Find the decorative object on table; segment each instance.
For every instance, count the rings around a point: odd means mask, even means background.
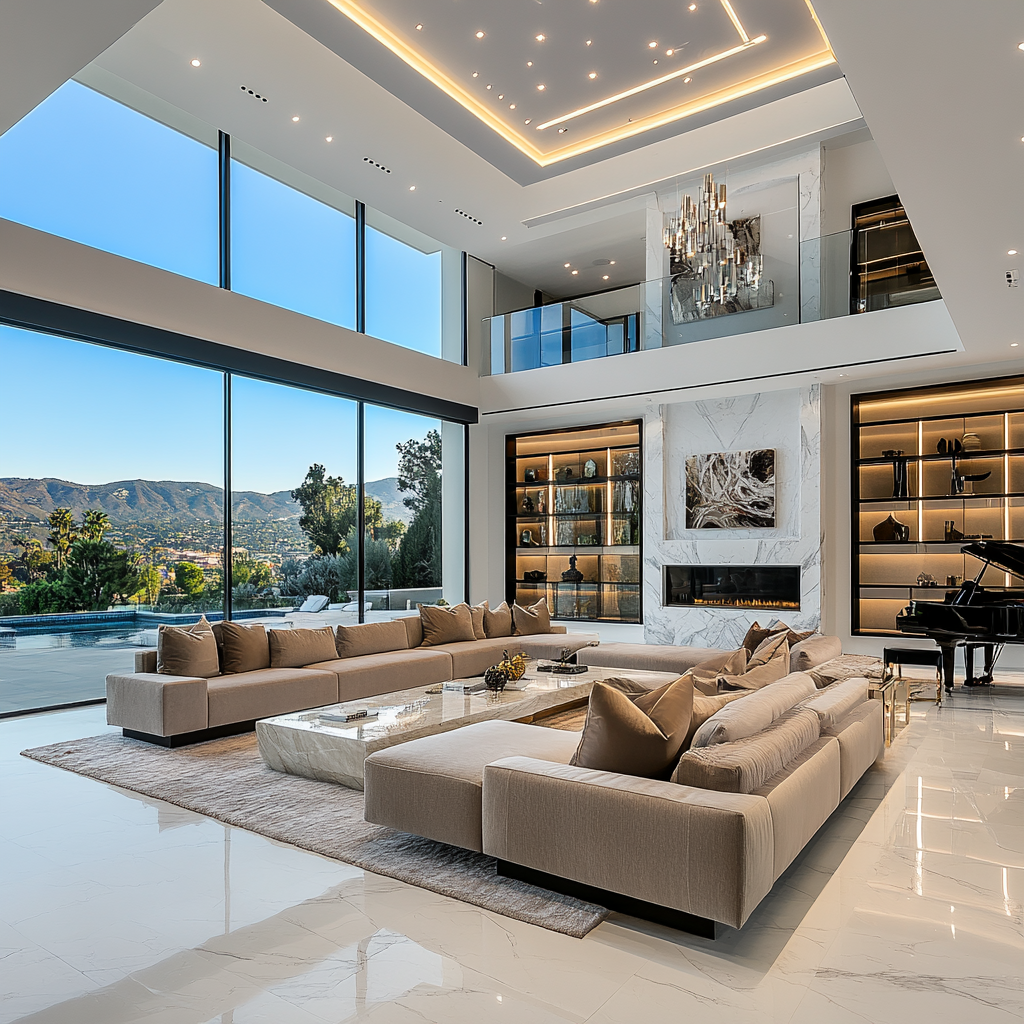
[[[889,450],[882,455],[892,460],[893,470],[893,477],[892,498],[908,498],[908,459],[905,455],[903,450]]]
[[[524,495],[521,504],[522,513],[531,514],[535,512],[536,506],[533,497],[532,499],[528,493]]]
[[[746,451],[693,455],[686,458],[686,529],[730,529],[773,528],[776,524],[775,464],[776,458],[775,448]]]
[[[544,490],[538,490],[536,502],[536,506],[538,514],[546,514],[546,495]]]
[[[979,434],[972,432],[965,432],[962,439],[962,447],[965,452],[970,451],[978,451],[983,448],[983,444]]]
[[[917,577],[917,584],[921,587],[937,587],[937,582],[931,574],[922,571]]]
[[[953,455],[951,460],[952,464],[950,490],[950,494],[955,495],[964,493],[965,486],[965,482],[979,482],[988,479],[991,475],[991,471],[987,471],[979,474],[964,474],[959,471],[957,464],[957,456]]]
[[[598,544],[598,538],[593,534],[578,534],[576,540],[576,546],[594,546]]]
[[[574,469],[570,466],[564,466],[555,472],[556,481],[569,482],[574,479]]]
[[[545,582],[547,578],[546,572],[542,570],[529,570],[524,572],[523,579],[527,582]]]
[[[524,652],[520,652],[510,655],[508,650],[503,650],[503,659],[498,666],[505,674],[508,681],[513,682],[517,681],[525,675],[527,658]]]
[[[964,447],[962,443],[959,439],[949,439],[941,438],[938,442],[936,448],[938,453],[941,455],[960,456],[964,451]]]
[[[962,585],[963,581],[963,577],[958,575],[951,575],[946,576],[946,585],[950,587],[958,587]]]
[[[597,463],[592,459],[588,459],[585,463],[583,473],[584,477],[589,479],[597,476]]]
[[[527,547],[536,546],[532,533],[529,529],[525,529],[521,532],[520,539],[520,546]]]
[[[538,670],[555,674],[571,675],[576,674],[583,674],[588,670],[588,666],[576,664],[570,661],[575,652],[572,648],[564,647],[561,652],[559,661],[543,663],[538,665]]]
[[[774,303],[774,282],[763,277],[763,256],[760,249],[760,215],[728,222],[726,210],[726,187],[715,183],[713,175],[705,174],[702,191],[695,202],[689,195],[683,196],[678,213],[664,217],[663,242],[669,253],[671,280],[671,315],[676,325],[729,314],[771,307]]]
[[[570,568],[561,573],[562,582],[570,583],[582,583],[584,580],[584,575],[577,567],[577,557],[574,553],[569,559]]]
[[[958,541],[964,539],[964,534],[956,529],[955,521],[944,521],[944,541],[949,542]]]
[[[874,541],[888,543],[898,542],[900,543],[910,541],[910,528],[889,514],[887,518],[874,527],[872,532]]]
[[[437,695],[443,692],[443,684],[436,684],[436,685],[429,687],[424,692],[429,695]]]
[[[509,677],[502,666],[499,664],[489,667],[484,674],[484,686],[489,690],[493,692],[502,692],[509,681]]]
[[[524,473],[524,479],[526,483],[533,483],[537,481],[537,471],[533,468],[527,468]]]

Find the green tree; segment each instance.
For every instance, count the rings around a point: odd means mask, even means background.
[[[398,472],[398,489],[412,492],[403,499],[405,505],[418,515],[432,500],[433,481],[440,476],[442,461],[441,436],[437,430],[430,430],[422,442],[415,439],[395,445],[399,453]]]
[[[181,561],[174,568],[174,578],[176,586],[185,594],[191,597],[196,597],[202,594],[204,589],[204,576],[201,568],[193,562]]]
[[[13,577],[13,571],[9,562],[5,559],[0,559],[0,592],[5,588]]]
[[[325,555],[334,556],[345,550],[345,539],[350,529],[356,522],[356,488],[351,485],[346,485],[342,477],[327,476],[325,468],[322,464],[314,464],[310,468],[302,485],[289,493],[302,509],[298,525],[306,534],[315,550]]]
[[[102,541],[106,533],[110,530],[111,526],[107,513],[97,509],[88,509],[83,514],[81,533],[86,539],[94,541]]]
[[[56,564],[58,569],[63,569],[71,546],[75,539],[75,524],[71,509],[65,508],[56,508],[48,517],[48,522],[50,529],[47,539],[54,549],[56,557]]]
[[[258,590],[273,585],[274,579],[273,569],[266,562],[254,559],[250,555],[239,555],[234,556],[232,566],[232,580],[233,586],[248,585]]]
[[[139,576],[139,589],[135,592],[143,596],[144,603],[152,605],[156,603],[158,599],[163,580],[159,570],[150,564],[140,569]]]
[[[439,431],[431,430],[423,441],[412,439],[396,446],[399,453],[398,484],[400,490],[411,492],[404,499],[404,504],[414,512],[414,517],[403,537],[392,561],[395,587],[415,588],[440,586],[442,581],[441,548],[441,443]]]
[[[63,581],[39,579],[21,588],[18,592],[20,612],[24,615],[62,613],[76,610],[73,599],[65,587]]]
[[[104,610],[114,603],[120,603],[140,590],[140,575],[137,555],[116,548],[108,542],[81,538],[73,543],[69,551],[64,576],[64,586],[76,607],[83,610]]]

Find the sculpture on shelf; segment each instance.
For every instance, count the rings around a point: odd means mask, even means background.
[[[574,554],[569,557],[570,568],[564,571],[561,575],[563,582],[572,583],[581,583],[585,580],[583,573],[577,569],[577,556]]]
[[[585,464],[583,474],[585,478],[593,478],[597,476],[597,463],[592,459],[588,459]]]
[[[887,518],[873,528],[873,537],[876,542],[907,542],[910,538],[910,527],[901,523],[890,514]]]
[[[524,473],[524,481],[527,483],[533,483],[537,481],[537,471],[533,468],[527,468]]]
[[[523,579],[527,582],[545,582],[547,578],[546,572],[542,570],[529,570],[524,572]]]
[[[891,459],[893,466],[893,479],[892,498],[903,499],[908,498],[908,459],[905,455],[903,450],[883,450],[883,457]]]
[[[522,512],[526,514],[531,514],[535,512],[536,506],[533,497],[532,499],[528,493],[524,495],[521,505]]]

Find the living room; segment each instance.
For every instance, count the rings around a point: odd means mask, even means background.
[[[4,1020],[621,1020],[723,1010],[750,1019],[1017,1017],[1022,881],[1016,838],[1023,627],[1018,623],[1024,451],[1018,274],[1020,129],[1008,98],[1020,81],[1024,26],[1009,3],[926,23],[912,5],[706,4],[618,13],[605,1],[570,12],[374,8],[303,0],[94,0],[75,13],[16,2],[0,47],[0,334],[8,431],[0,477],[0,732],[4,773]],[[764,79],[735,91],[731,38]],[[968,53],[973,81],[949,84],[940,66]],[[978,169],[998,203],[966,201]],[[919,96],[911,112],[890,102],[904,88]]]

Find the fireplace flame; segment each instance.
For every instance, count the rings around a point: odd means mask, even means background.
[[[798,601],[778,600],[771,600],[759,598],[735,598],[719,597],[714,599],[702,598],[696,598],[685,603],[694,606],[761,609],[767,610],[778,609],[798,610],[800,606]]]

